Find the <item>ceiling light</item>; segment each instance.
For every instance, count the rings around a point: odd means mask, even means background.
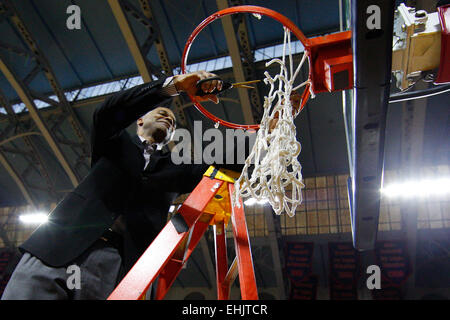
[[[263,204],[268,203],[268,200],[267,199],[257,200],[254,198],[251,198],[247,199],[244,203],[244,204],[249,206],[253,205],[257,203],[258,204]]]
[[[39,224],[46,223],[48,220],[48,215],[44,213],[38,212],[36,213],[32,213],[20,215],[19,218],[23,223],[28,224]]]
[[[399,197],[409,198],[413,197],[417,198],[417,197],[440,196],[450,193],[450,178],[442,178],[440,179],[426,179],[418,181],[409,181],[402,183],[398,183],[390,184],[380,190],[382,194],[390,198]]]

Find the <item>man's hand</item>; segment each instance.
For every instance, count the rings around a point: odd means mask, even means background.
[[[205,101],[209,100],[214,102],[215,104],[219,104],[219,98],[215,95],[211,94],[202,96],[197,96],[195,95],[198,89],[196,85],[198,81],[209,78],[215,77],[218,75],[204,71],[200,71],[191,73],[179,75],[175,75],[173,79],[174,84],[178,92],[183,91],[190,95],[195,97],[199,101]],[[217,88],[217,90],[221,90],[222,86],[222,81],[217,80],[213,80],[202,83],[201,88],[205,93],[209,93],[213,91]]]
[[[300,94],[296,91],[293,91],[290,96],[290,100],[292,107],[292,115],[295,116],[299,111],[300,106],[301,102],[301,98]],[[279,116],[278,111],[274,116],[274,118],[270,121],[269,126],[269,132],[271,132],[276,126],[278,122]],[[284,101],[281,102],[284,103]]]

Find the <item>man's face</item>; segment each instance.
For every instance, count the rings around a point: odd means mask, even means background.
[[[137,120],[137,124],[143,135],[148,137],[152,137],[155,143],[161,143],[170,137],[168,137],[175,129],[175,116],[171,110],[167,108],[163,107],[158,107]]]

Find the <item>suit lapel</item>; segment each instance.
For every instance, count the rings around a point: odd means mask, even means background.
[[[134,135],[131,139],[135,147],[138,149],[137,152],[139,155],[139,160],[140,168],[139,172],[143,172],[142,171],[144,168],[145,163],[145,159],[143,155],[144,150],[144,146],[141,141],[139,137],[136,135]]]
[[[139,137],[137,136],[139,135],[134,135],[132,138],[133,143],[139,148],[142,153],[144,152],[144,146]]]
[[[146,169],[145,171],[147,172],[151,172],[154,171],[159,161],[166,161],[163,159],[165,159],[171,156],[171,154],[165,146],[162,150],[157,150],[151,155],[149,164]]]

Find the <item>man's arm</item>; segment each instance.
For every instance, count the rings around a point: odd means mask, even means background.
[[[92,144],[104,142],[118,134],[129,126],[139,118],[159,105],[168,101],[172,97],[166,94],[162,88],[165,79],[161,79],[153,82],[143,84],[120,92],[110,97],[96,109],[93,116],[92,137]]]
[[[143,84],[120,92],[110,97],[94,111],[91,136],[92,152],[92,163],[94,163],[102,153],[102,148],[106,148],[110,139],[120,134],[125,129],[138,119],[161,104],[167,103],[173,96],[183,92],[193,95],[198,91],[196,85],[199,80],[216,76],[217,75],[202,71],[180,75]],[[218,81],[212,81],[201,86],[204,92],[213,91],[216,87],[220,89],[222,83]],[[202,97],[195,97],[200,101],[210,100],[218,104],[218,98],[214,95],[206,95]]]

